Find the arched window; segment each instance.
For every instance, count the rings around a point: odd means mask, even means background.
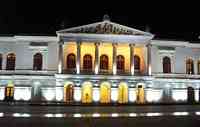
[[[140,71],[140,57],[136,55],[134,57],[134,69],[138,71],[139,69]]]
[[[191,59],[187,59],[186,64],[186,73],[189,74],[194,74],[194,69],[193,60]]]
[[[83,58],[83,69],[86,70],[92,70],[92,56],[88,54],[86,54]]]
[[[107,55],[101,55],[100,60],[100,69],[107,70],[108,70],[108,66],[109,60]]]
[[[120,55],[118,55],[117,58],[117,70],[119,70],[123,71],[125,68],[125,60],[124,56]]]
[[[0,70],[2,70],[2,64],[3,58],[2,54],[0,54]]]
[[[42,64],[43,60],[42,55],[41,53],[36,53],[33,57],[33,70],[42,70]]]
[[[170,58],[166,56],[166,57],[163,58],[163,73],[171,73],[171,63]]]
[[[68,69],[72,69],[76,68],[76,58],[75,54],[72,53],[68,55],[67,58],[67,67]]]
[[[15,70],[15,63],[16,57],[14,53],[9,53],[7,56],[6,70]]]
[[[200,73],[200,59],[197,64],[198,72],[199,75]]]

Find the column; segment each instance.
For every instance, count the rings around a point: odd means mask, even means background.
[[[77,41],[77,51],[76,64],[76,73],[79,74],[80,74],[80,63],[81,49],[81,42],[79,41]]]
[[[93,93],[92,94],[93,98],[93,102],[97,103],[98,102],[100,101],[100,90],[99,86],[94,86],[92,89]]]
[[[134,44],[131,44],[129,45],[130,49],[130,69],[131,75],[134,75]]]
[[[58,68],[58,73],[61,74],[62,74],[63,66],[63,44],[64,44],[63,40],[59,39],[58,45],[59,43],[59,47],[58,51],[59,49],[59,54],[58,59],[59,57]]]
[[[198,62],[195,58],[194,61],[194,66],[193,64],[194,68],[194,73],[195,75],[198,74]]]
[[[113,75],[116,75],[117,71],[117,44],[115,43],[111,44],[113,45],[113,69],[112,67],[113,71]]]
[[[152,68],[151,63],[151,46],[153,45],[150,44],[148,44],[146,45],[147,49],[147,74],[150,75],[152,74],[152,69],[151,66]]]
[[[98,74],[99,72],[99,44],[101,43],[95,43],[95,74]]]

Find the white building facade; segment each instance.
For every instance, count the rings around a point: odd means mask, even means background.
[[[160,40],[153,39],[154,35],[150,33],[138,30],[114,23],[108,20],[104,21],[82,26],[57,31],[57,36],[24,36],[0,37],[0,101],[11,101],[44,102],[56,102],[70,104],[133,104],[162,103],[199,103],[200,73],[200,44],[196,44],[184,41]]]

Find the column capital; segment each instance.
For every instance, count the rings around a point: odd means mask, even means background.
[[[152,47],[152,45],[153,44],[150,43],[146,44],[146,47]]]
[[[95,42],[94,44],[95,46],[99,46],[100,44],[100,42]]]
[[[119,44],[117,43],[112,43],[112,46],[117,46]]]
[[[58,42],[58,44],[63,45],[64,43],[63,39],[60,38]]]
[[[131,47],[134,47],[136,45],[132,43],[128,45]]]
[[[76,40],[76,43],[81,45],[82,43],[82,41],[80,40]]]

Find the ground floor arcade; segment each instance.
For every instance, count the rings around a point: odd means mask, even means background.
[[[70,104],[131,104],[138,103],[136,104],[157,103],[184,103],[188,102],[191,103],[196,102],[198,103],[200,99],[200,89],[199,91],[200,82],[199,80],[189,79],[171,79],[173,78],[165,79],[167,78],[162,79],[142,77],[133,79],[97,79],[85,78],[82,81],[81,77],[77,78],[59,78],[51,77],[51,79],[48,77],[37,78],[37,76],[31,79],[27,77],[24,79],[10,79],[6,78],[1,80],[0,91],[0,101],[17,101],[40,102],[56,102]]]

